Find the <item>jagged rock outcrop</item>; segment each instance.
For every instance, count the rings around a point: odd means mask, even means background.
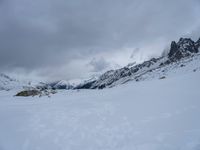
[[[37,90],[26,90],[22,91],[16,94],[15,96],[24,96],[22,97],[35,96],[41,94],[41,91]]]
[[[33,96],[31,97],[37,96],[41,97],[42,96],[46,96],[50,97],[50,95],[57,93],[55,90],[49,89],[40,89],[32,87],[32,88],[20,91],[21,92],[19,92],[14,96],[26,97]]]
[[[198,49],[199,51],[200,47],[200,38],[196,41],[195,45]]]
[[[193,54],[198,52],[198,45],[193,41],[189,38],[180,38],[179,42],[177,43],[174,41],[172,41],[170,50],[168,56],[171,61],[176,61],[180,60],[180,59],[185,57],[190,56]]]
[[[178,46],[176,42],[174,41],[171,42],[171,47],[168,55],[170,59],[174,54],[176,54],[178,50]]]

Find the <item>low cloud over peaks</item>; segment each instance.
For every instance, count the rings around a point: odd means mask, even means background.
[[[14,72],[13,70],[21,68],[25,72],[36,72],[38,76],[42,75],[48,78],[60,78],[71,79],[74,77],[83,77],[91,70],[87,68],[89,62],[95,71],[103,70],[113,62],[118,64],[127,63],[131,55],[137,60],[130,60],[135,61],[147,58],[153,55],[157,55],[161,54],[164,48],[169,44],[171,40],[176,40],[182,36],[188,36],[196,38],[200,32],[200,23],[199,19],[200,9],[200,5],[199,0],[142,0],[75,0],[55,0],[36,0],[32,1],[28,0],[0,0],[0,16],[1,20],[0,25],[0,72]],[[132,53],[137,46],[139,49],[136,55]],[[112,55],[117,55],[116,60]],[[137,56],[143,56],[138,59]],[[60,71],[54,71],[60,69]]]

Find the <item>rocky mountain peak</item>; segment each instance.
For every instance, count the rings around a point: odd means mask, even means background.
[[[195,44],[198,49],[200,48],[200,37],[196,42]]]
[[[177,61],[184,57],[186,57],[198,52],[198,48],[197,45],[199,44],[197,44],[189,38],[180,38],[180,39],[177,44],[175,41],[172,41],[170,50],[168,56],[171,61]]]
[[[178,46],[176,42],[174,41],[172,41],[171,44],[171,46],[168,56],[171,57],[178,51]]]

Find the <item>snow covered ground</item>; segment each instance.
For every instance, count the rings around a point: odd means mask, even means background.
[[[98,90],[61,91],[50,97],[30,97],[26,98],[20,97],[13,97],[16,91],[0,91],[0,150],[200,150],[200,72],[196,71],[181,75],[173,76],[160,80],[152,80],[140,82],[130,82],[110,89]]]

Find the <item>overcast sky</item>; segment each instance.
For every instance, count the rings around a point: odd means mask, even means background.
[[[167,48],[172,40],[177,40],[182,36],[190,37],[196,40],[200,35],[200,0],[0,0],[0,72],[30,77],[39,77],[51,79],[69,79],[86,77],[94,72],[101,72],[108,69],[123,66],[131,62],[140,62],[151,57],[161,55],[162,51]]]

